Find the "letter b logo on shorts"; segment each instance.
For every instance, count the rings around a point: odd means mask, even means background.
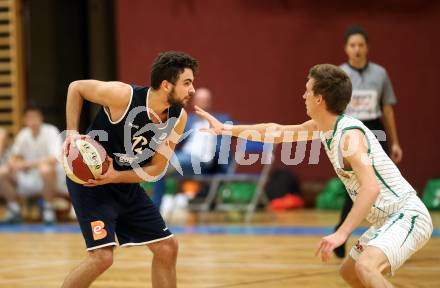
[[[98,221],[91,222],[91,226],[94,240],[99,240],[105,238],[107,235],[107,231],[104,229],[105,225],[103,221],[98,220]]]

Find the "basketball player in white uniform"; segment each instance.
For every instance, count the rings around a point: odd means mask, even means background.
[[[232,134],[233,136],[247,138],[250,133],[242,133],[251,130],[259,132],[261,138],[252,140],[277,143],[306,140],[302,135],[307,135],[307,140],[320,139],[325,147],[326,152],[339,178],[343,181],[354,204],[346,219],[336,232],[323,238],[318,245],[315,255],[320,255],[324,262],[330,258],[333,249],[344,243],[351,233],[365,218],[373,225],[359,239],[342,265],[340,272],[345,281],[352,287],[394,287],[382,274],[392,274],[415,252],[426,244],[432,233],[432,220],[425,206],[417,196],[413,187],[404,179],[395,165],[383,150],[373,133],[360,121],[342,114],[350,100],[352,91],[350,79],[344,71],[338,67],[327,64],[313,66],[309,73],[306,91],[303,96],[310,120],[299,125],[280,125],[272,123],[251,125],[226,125],[221,123],[210,114],[198,108],[197,113],[208,120],[212,126],[202,131],[218,134]]]

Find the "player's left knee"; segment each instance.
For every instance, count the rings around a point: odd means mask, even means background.
[[[90,252],[88,256],[90,259],[94,264],[93,266],[100,274],[104,272],[112,266],[113,262],[113,247],[105,247],[103,248],[97,249]]]
[[[360,257],[356,263],[355,264],[355,271],[358,276],[358,277],[362,278],[369,277],[370,274],[378,271],[380,271],[379,270],[375,263],[366,257]]]
[[[171,238],[158,242],[158,247],[156,247],[153,251],[155,257],[158,257],[162,259],[162,261],[170,262],[174,262],[176,260],[178,252],[178,242],[176,238],[175,237],[171,237]]]
[[[382,250],[376,247],[372,246],[368,246],[360,256],[356,264],[359,265],[359,269],[363,269],[365,271],[377,272],[382,273],[389,273],[391,267],[388,258]]]
[[[339,271],[339,275],[348,283],[350,283],[354,282],[358,279],[355,270],[355,266],[356,262],[349,256],[349,257],[345,259],[342,265],[340,266]]]

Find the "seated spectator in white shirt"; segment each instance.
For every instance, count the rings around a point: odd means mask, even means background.
[[[65,191],[65,177],[62,166],[57,160],[58,155],[61,153],[62,141],[59,130],[54,126],[43,122],[43,115],[40,109],[36,107],[28,107],[24,114],[24,122],[25,126],[17,135],[11,149],[11,154],[5,169],[7,171],[0,175],[0,196],[3,196],[7,202],[7,211],[5,216],[1,223],[15,223],[21,221],[20,207],[18,203],[18,197],[26,197],[38,194],[42,195],[44,199],[42,214],[43,221],[48,224],[55,222],[55,214],[51,202],[57,193]]]

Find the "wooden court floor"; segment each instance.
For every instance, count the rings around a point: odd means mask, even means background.
[[[340,260],[334,259],[325,265],[312,255],[320,236],[282,235],[220,235],[188,234],[177,234],[180,245],[178,264],[178,287],[192,288],[249,287],[261,288],[278,287],[347,287],[337,274]],[[0,233],[0,287],[59,287],[68,271],[79,263],[85,255],[82,237],[77,233]],[[92,287],[114,288],[119,287],[150,287],[150,271],[151,253],[144,247],[116,248],[114,265],[96,281]],[[440,287],[440,237],[434,237],[424,248],[413,256],[397,273],[391,280],[398,287]],[[278,226],[290,226],[331,227],[339,216],[335,212],[319,212],[312,210],[273,215],[269,214],[258,215],[252,225],[273,227]],[[176,215],[170,221],[170,225],[195,224],[198,219],[192,215]],[[204,220],[204,225],[239,225],[221,216],[214,216]],[[432,214],[436,228],[440,228],[440,214]]]

